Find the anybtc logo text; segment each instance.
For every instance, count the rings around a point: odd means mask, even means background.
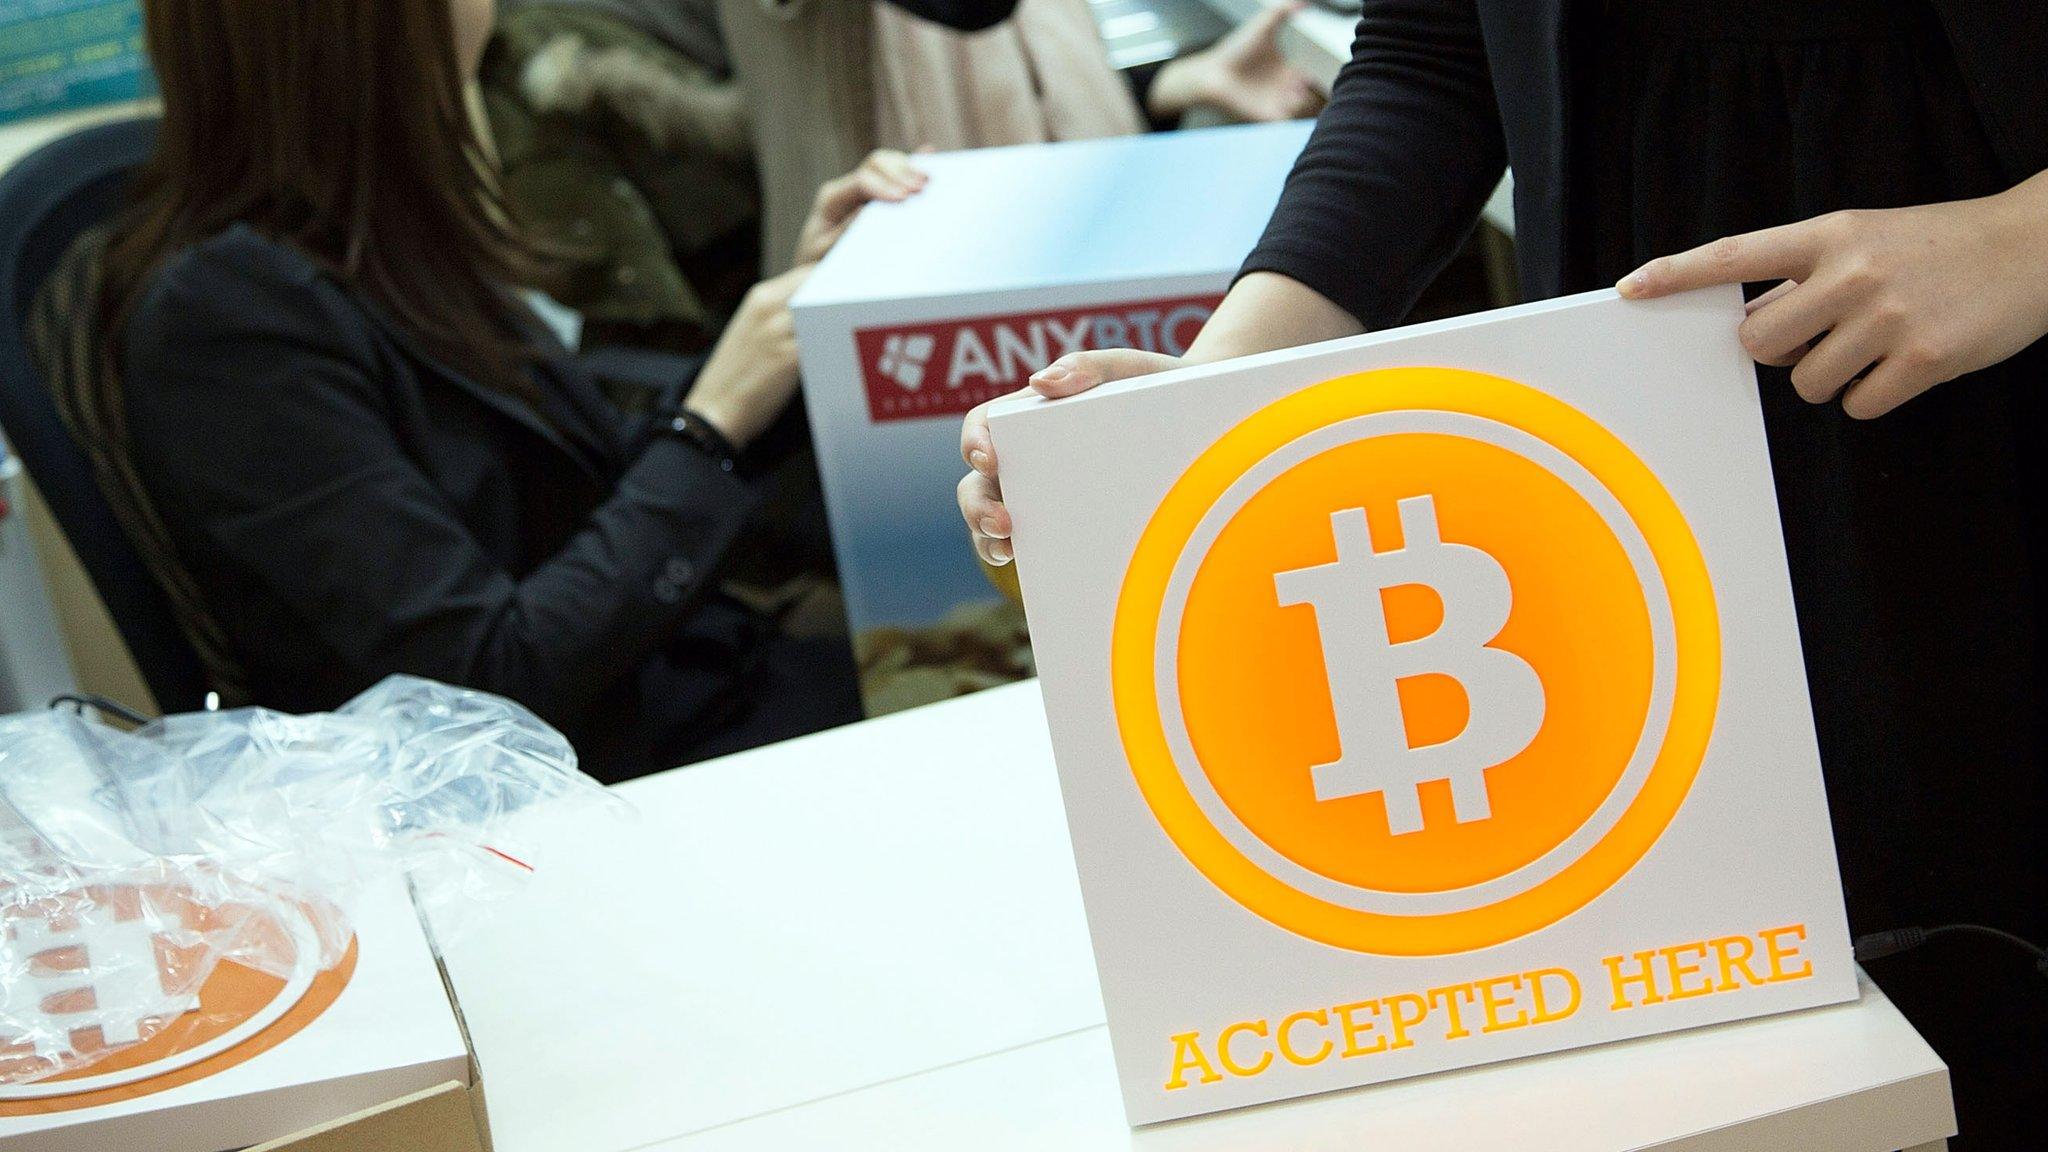
[[[1220,296],[1206,295],[1099,305],[1054,312],[1036,311],[855,330],[854,334],[872,422],[961,415],[980,403],[1022,387],[1029,375],[1069,352],[1106,348],[1131,348],[1182,355],[1214,310]]]

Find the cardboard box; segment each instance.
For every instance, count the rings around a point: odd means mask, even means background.
[[[481,1096],[476,1089],[453,1081],[253,1149],[248,1152],[412,1152],[492,1152],[488,1129],[483,1125]]]
[[[1737,335],[1744,302],[1734,286],[1639,304],[1602,292],[1121,382],[1068,401],[1005,400],[991,414],[1058,767],[1128,1116],[1137,1123],[1847,1000],[1857,992],[1756,385]]]
[[[0,1151],[97,1152],[124,1147],[165,1152],[215,1152],[273,1141],[318,1126],[346,1133],[351,1126],[400,1122],[449,1142],[357,1145],[427,1149],[487,1146],[474,1060],[450,989],[407,891],[395,883],[365,894],[356,910],[354,943],[340,963],[315,973],[313,963],[286,982],[226,963],[217,968],[201,993],[199,1006],[152,1038],[60,1079],[0,1087]]]
[[[876,714],[1030,674],[1020,614],[983,572],[966,540],[953,489],[964,470],[957,450],[960,418],[975,405],[1021,387],[1027,376],[1066,351],[1087,347],[1132,346],[1178,353],[1192,340],[1261,233],[1311,126],[1304,122],[932,155],[917,160],[932,176],[927,189],[906,203],[868,206],[794,300],[806,400],[869,711]]]
[[[251,1152],[384,1152],[398,1148],[410,1152],[494,1152],[480,1063],[444,962],[436,962],[468,1054],[467,1079],[449,1081],[333,1120],[247,1150]]]

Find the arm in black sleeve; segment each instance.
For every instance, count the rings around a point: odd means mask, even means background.
[[[1344,308],[1369,329],[1396,324],[1467,238],[1507,162],[1504,137],[1473,0],[1367,0],[1350,59],[1333,85],[1332,97],[1288,180],[1274,217],[1240,274],[1269,270],[1295,279]]]
[[[1010,18],[1016,8],[1017,0],[890,0],[898,7],[917,16],[963,32],[977,32],[994,26]]]
[[[368,680],[399,670],[491,691],[519,700],[556,725],[575,724],[595,699],[677,631],[758,501],[755,491],[700,450],[671,437],[649,440],[616,489],[559,552],[519,577],[493,561],[401,443],[372,341],[332,284],[229,281],[182,266],[167,269],[127,330],[125,393],[135,460],[181,552],[204,548],[206,567],[297,620],[308,638]]]

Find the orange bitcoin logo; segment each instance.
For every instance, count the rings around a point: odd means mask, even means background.
[[[69,899],[49,899],[45,916],[32,919],[22,907],[1,926],[0,954],[12,951],[19,960],[23,1015],[44,1015],[59,1032],[44,1029],[35,1044],[0,1036],[0,1118],[60,1113],[144,1097],[218,1074],[270,1050],[307,1027],[337,1001],[354,974],[358,948],[352,939],[340,961],[322,971],[316,928],[306,915],[285,905],[269,910],[211,907],[172,885],[80,889]],[[294,960],[292,971],[278,976],[223,959],[194,991],[189,988],[198,939],[232,926],[250,940],[268,940],[278,957]],[[10,1083],[5,1078],[45,1069],[54,1059],[66,1067],[57,1075]]]
[[[1720,685],[1720,630],[1705,563],[1679,508],[1653,474],[1619,439],[1573,407],[1513,381],[1451,368],[1399,368],[1363,373],[1311,387],[1253,414],[1204,453],[1169,492],[1141,538],[1119,597],[1112,656],[1115,705],[1125,748],[1146,800],[1177,847],[1221,890],[1273,924],[1335,946],[1384,955],[1436,955],[1498,944],[1554,923],[1605,891],[1647,853],[1680,807],[1706,751]]]

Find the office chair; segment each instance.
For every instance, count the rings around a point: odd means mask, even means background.
[[[109,217],[121,206],[128,175],[154,151],[157,126],[155,119],[131,119],[88,128],[46,144],[0,176],[0,425],[91,579],[157,702],[166,713],[199,709],[208,687],[201,662],[179,628],[166,596],[134,549],[96,483],[90,459],[70,435],[28,353],[24,333],[34,295],[79,234]]]

